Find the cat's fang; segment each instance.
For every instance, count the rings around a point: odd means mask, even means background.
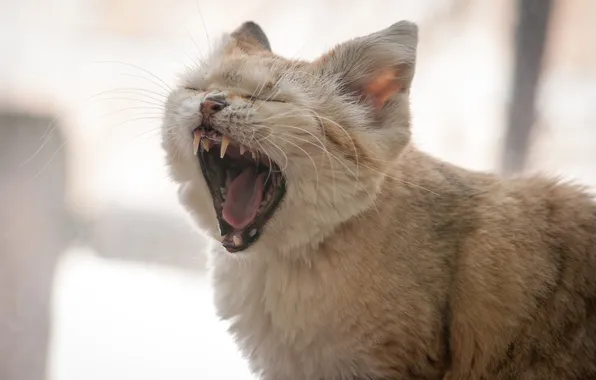
[[[257,153],[256,153],[252,151],[251,150],[251,155],[254,160],[256,161],[257,159]]]
[[[203,139],[202,142],[203,149],[207,152],[209,152],[213,144],[211,140],[207,139]]]
[[[230,142],[230,138],[228,136],[224,135],[221,142],[220,158],[224,158],[226,152]]]
[[[193,133],[193,154],[196,155],[197,155],[201,140],[201,137],[200,132],[195,130]]]
[[[233,242],[235,246],[241,246],[243,242],[243,240],[241,236],[236,234],[233,237]]]
[[[244,145],[240,145],[239,151],[240,149],[240,155],[244,155],[244,154],[246,151],[246,147]]]

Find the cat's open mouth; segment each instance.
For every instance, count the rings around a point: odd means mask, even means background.
[[[211,193],[222,237],[222,245],[230,252],[238,252],[246,249],[257,240],[265,224],[274,213],[285,193],[285,179],[278,166],[267,156],[260,152],[248,149],[218,132],[208,127],[199,127],[193,131],[193,145],[194,153],[198,156],[203,175]]]

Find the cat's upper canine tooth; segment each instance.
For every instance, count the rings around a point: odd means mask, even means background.
[[[257,158],[257,153],[253,151],[251,151],[251,155],[254,160],[258,159]]]
[[[225,154],[230,142],[230,138],[226,135],[224,135],[222,139],[221,146],[220,154],[220,158],[224,159]]]
[[[208,152],[209,152],[210,149],[212,145],[212,141],[208,139],[203,139],[202,141],[203,149]]]
[[[243,240],[241,236],[237,235],[233,235],[233,242],[235,246],[239,246],[242,245]]]
[[[193,154],[196,155],[197,155],[199,147],[201,140],[201,136],[199,131],[194,131],[193,134]]]
[[[245,151],[246,151],[246,147],[244,145],[240,145],[240,155],[244,155]]]

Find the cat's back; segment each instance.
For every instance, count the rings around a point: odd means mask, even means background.
[[[596,379],[596,204],[592,196],[580,186],[547,179],[533,178],[511,180],[504,184],[520,199],[520,213],[525,226],[514,225],[521,237],[513,241],[517,253],[523,258],[519,261],[525,273],[531,274],[525,277],[526,290],[532,290],[520,327],[512,341],[508,344],[506,354],[491,363],[491,371],[498,379]],[[523,235],[527,235],[528,240],[524,242]]]
[[[469,378],[542,380],[555,379],[596,379],[596,203],[592,195],[581,187],[555,180],[537,177],[500,180],[494,177],[470,172],[431,160],[422,165],[419,159],[416,171],[423,170],[429,189],[436,190],[437,196],[426,194],[419,199],[431,199],[427,205],[436,218],[443,216],[442,224],[449,231],[442,236],[453,243],[447,245],[438,238],[435,245],[452,247],[451,256],[452,275],[448,302],[450,323],[451,379]],[[441,189],[447,189],[446,194],[441,194]],[[448,202],[440,201],[447,196]]]

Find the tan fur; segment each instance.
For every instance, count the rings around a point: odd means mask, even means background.
[[[202,67],[187,78],[169,98],[162,139],[173,177],[180,185],[180,199],[198,223],[217,242],[211,256],[216,306],[255,373],[267,380],[414,379],[575,380],[596,378],[596,203],[581,187],[543,178],[503,179],[458,168],[421,153],[410,142],[408,94],[415,67],[416,27],[405,21],[377,33],[344,43],[313,63],[288,61],[271,53],[256,24],[240,27]],[[191,148],[191,131],[201,123],[198,105],[207,89],[228,91],[230,106],[214,116],[211,123],[237,141],[266,153],[282,167],[288,184],[286,196],[254,246],[233,256],[217,245],[219,234],[210,196]],[[367,85],[389,68],[398,74],[390,88],[404,89],[393,93],[380,108],[366,96]]]

